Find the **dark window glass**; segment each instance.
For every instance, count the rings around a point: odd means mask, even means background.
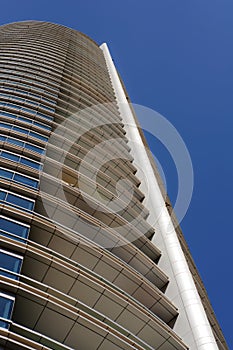
[[[1,235],[2,235],[13,238],[13,236],[7,234],[7,233],[11,233],[19,237],[26,238],[28,237],[29,229],[29,227],[27,227],[18,222],[10,221],[8,218],[2,217],[0,219],[0,229]],[[14,239],[25,242],[23,241],[26,241],[16,237]]]
[[[0,251],[0,268],[2,268],[19,274],[22,263],[22,259],[13,255],[11,255],[4,251]],[[14,276],[16,275],[9,273],[11,272],[3,271],[1,269],[0,273],[1,275],[9,277],[13,279],[18,279],[18,276]]]
[[[25,147],[30,150],[41,154],[44,154],[45,150],[44,152],[44,149],[42,149],[36,146],[29,144],[25,144]]]
[[[35,203],[31,201],[21,197],[15,195],[10,193],[8,193],[6,200],[8,202],[23,208],[29,210],[33,210],[34,204]]]
[[[26,158],[21,158],[20,163],[31,167],[36,169],[39,170],[41,169],[41,165]]]
[[[20,102],[24,102],[25,100],[19,97],[14,96],[10,95],[7,96],[12,96],[10,97],[14,100],[16,100]]]
[[[4,151],[1,152],[1,157],[17,162],[19,161],[20,157],[16,155],[9,153],[8,153]]]
[[[6,112],[2,112],[1,110],[0,115],[10,117],[12,118],[14,116],[11,114]]]
[[[15,126],[13,126],[13,130],[24,134],[28,134],[30,132],[26,129],[25,129]]]
[[[22,117],[18,117],[18,120],[31,124],[32,124],[32,120]]]
[[[39,112],[36,114],[41,117],[49,120],[53,120],[53,117],[49,116],[46,115]]]
[[[34,106],[38,107],[39,105],[39,103],[33,101],[27,100],[23,100],[26,102]]]
[[[34,115],[36,114],[36,112],[30,109],[26,108],[22,108],[22,111],[24,111]]]
[[[42,128],[43,128],[47,130],[51,130],[51,127],[40,123],[38,122],[34,122],[34,125],[39,127]]]
[[[0,123],[0,127],[6,128],[7,129],[11,129],[11,125],[6,123]]]
[[[0,141],[4,141],[8,138],[7,137],[1,136],[0,134]]]
[[[30,136],[34,137],[47,142],[48,140],[48,138],[46,137],[31,131],[30,132]]]
[[[20,110],[20,107],[17,105],[9,103],[7,103],[7,106],[13,108],[17,110]],[[15,116],[10,116],[13,117]]]
[[[13,172],[3,169],[0,169],[0,177],[10,179],[14,178],[13,177]]]
[[[54,112],[55,112],[55,109],[53,108],[42,105],[40,105],[40,107],[49,111]]]
[[[16,139],[11,138],[7,138],[7,142],[10,143],[23,147],[24,143],[24,142],[21,141]]]
[[[5,200],[6,196],[6,192],[5,192],[1,190],[0,191],[0,200]]]
[[[14,179],[15,181],[26,185],[30,187],[37,188],[38,188],[38,181],[33,179],[31,179],[27,177],[20,174],[15,174]]]
[[[7,298],[4,294],[0,294],[0,317],[10,320],[12,312],[14,300],[12,299]],[[2,321],[0,321],[0,327],[3,328],[8,328],[9,326],[8,322]]]

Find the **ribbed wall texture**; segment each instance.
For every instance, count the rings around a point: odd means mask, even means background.
[[[0,120],[1,232],[0,266],[1,270],[0,318],[0,345],[5,349],[72,349],[85,350],[144,349],[179,350],[188,348],[172,330],[178,316],[178,310],[165,295],[169,279],[157,265],[162,253],[150,242],[155,230],[147,223],[148,210],[143,206],[144,195],[138,188],[140,184],[132,160],[129,147],[102,51],[96,43],[82,33],[54,24],[31,21],[1,26],[0,33]],[[113,201],[116,209],[109,210]],[[130,181],[132,187],[128,187],[126,179]],[[92,155],[92,149],[98,150]]]

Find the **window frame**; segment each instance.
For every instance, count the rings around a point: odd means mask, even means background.
[[[14,278],[12,279],[18,280],[18,276],[16,275],[20,274],[24,257],[22,256],[4,249],[0,248],[0,253],[16,258],[21,260],[21,262],[20,267],[18,272],[17,272],[10,270],[3,268],[5,267],[0,266],[0,274],[1,276],[1,271],[6,273],[7,274],[14,276],[8,278]]]
[[[6,202],[6,204],[8,204],[12,206],[17,208],[21,208],[21,209],[26,211],[31,212],[34,210],[35,204],[35,200],[21,195],[17,193],[0,188],[0,193],[2,192],[6,193],[6,195],[5,199],[1,200],[0,201]],[[15,197],[21,198],[26,201],[32,203],[32,209],[28,209],[22,206],[16,204],[12,202],[8,202],[7,199],[9,194]]]
[[[27,229],[27,233],[26,237],[18,235],[12,232],[4,230],[6,229],[0,229],[0,236],[2,235],[5,237],[10,237],[11,239],[19,241],[24,243],[28,240],[28,236],[30,231],[31,226],[22,222],[0,214],[0,220],[2,219],[6,221],[8,221],[15,224],[20,226],[25,229]]]
[[[10,178],[8,177],[4,177],[0,175],[0,178],[8,180],[13,181],[18,184],[20,184],[27,187],[32,188],[36,190],[38,190],[39,186],[39,180],[30,176],[26,175],[23,173],[18,172],[1,166],[0,168],[0,172],[2,170],[12,174],[12,177]],[[15,180],[15,175],[18,175],[24,178],[37,182],[37,186],[31,186],[22,182]]]
[[[10,307],[11,309],[8,318],[3,318],[5,317],[0,316],[0,328],[7,329],[8,329],[11,321],[13,310],[15,302],[15,297],[5,293],[1,292],[0,293],[0,298],[7,299],[10,301],[12,301],[12,303]]]

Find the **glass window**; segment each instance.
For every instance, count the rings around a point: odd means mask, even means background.
[[[0,127],[7,128],[7,129],[11,129],[11,125],[6,123],[0,123]]]
[[[49,120],[53,120],[53,117],[45,115],[39,112],[36,114],[41,117]]]
[[[24,142],[21,141],[13,138],[9,138],[8,136],[7,141],[7,142],[15,145],[23,147],[24,143]]]
[[[48,137],[43,136],[37,133],[30,131],[29,134],[31,136],[44,141],[47,142],[48,141]]]
[[[36,153],[44,154],[44,149],[30,144],[11,137],[0,136],[0,141],[7,141],[7,142],[17,146],[24,147],[30,150],[31,151],[38,152]]]
[[[0,274],[4,276],[9,277],[13,279],[18,279],[18,276],[15,275],[10,273],[10,271],[17,273],[19,273],[21,268],[22,262],[22,257],[0,249],[0,268],[1,268]],[[7,270],[9,271],[3,271],[2,269]]]
[[[56,101],[55,101],[42,97],[42,100],[53,105],[54,107],[56,105]],[[55,112],[55,108],[53,111]]]
[[[25,143],[25,148],[29,149],[29,150],[42,154],[46,153],[45,152],[45,150],[39,147],[35,146],[34,145]]]
[[[29,231],[29,226],[25,226],[25,225],[21,223],[10,219],[3,216],[1,216],[0,219],[0,231],[1,235],[9,237],[22,242],[25,242],[25,239],[26,238],[28,237]],[[12,234],[18,237],[14,237],[9,234]],[[17,238],[20,237],[22,238]],[[24,239],[20,239],[23,238],[24,238]]]
[[[22,157],[20,160],[20,163],[26,165],[35,169],[40,170],[41,168],[41,164],[38,163],[30,160],[26,158]]]
[[[37,126],[46,130],[51,130],[51,127],[46,125],[29,119],[21,116],[16,116],[10,113],[5,112],[1,112],[0,115],[5,116],[22,121],[29,124],[33,124]],[[22,111],[30,112],[32,114],[37,115],[44,118],[48,120],[52,120],[53,118],[40,113],[35,113],[37,112],[29,109],[23,108],[22,107]],[[13,106],[17,107],[18,106],[14,105],[7,104],[7,106],[13,107]]]
[[[12,171],[2,168],[0,168],[0,178],[11,179],[12,179],[16,182],[23,184],[29,187],[38,188],[39,182],[38,180],[28,177],[25,175],[19,173],[15,173]]]
[[[24,134],[28,134],[30,132],[26,129],[25,129],[15,126],[13,126],[12,130],[13,128],[13,130]]]
[[[7,142],[21,147],[25,147],[25,148],[38,153],[40,154],[44,154],[45,152],[45,150],[44,149],[33,145],[19,140],[14,138],[2,136],[0,136],[0,141],[7,141]]]
[[[34,125],[39,127],[42,128],[46,129],[47,130],[51,130],[51,127],[38,122],[34,121],[33,125],[34,123]]]
[[[20,110],[20,106],[10,103],[7,103],[7,107],[13,108],[17,110]]]
[[[26,165],[35,169],[40,170],[41,168],[41,164],[37,162],[36,162],[24,157],[21,157],[12,153],[4,151],[1,151],[0,156],[0,157],[8,159]]]
[[[33,210],[34,205],[34,201],[24,198],[20,196],[18,196],[12,193],[8,193],[5,199],[6,202],[10,203],[28,210]],[[3,191],[0,191],[0,195],[2,192]]]
[[[33,123],[32,120],[19,116],[18,119],[18,120],[31,124]]]
[[[14,100],[16,100],[20,102],[24,102],[25,100],[19,97],[13,96],[11,94],[11,98]],[[9,94],[8,96],[10,96]]]
[[[6,320],[10,320],[11,319],[12,309],[13,311],[14,298],[7,295],[8,294],[0,293],[0,317],[6,319]],[[0,323],[0,327],[3,328],[8,328],[9,326],[8,322],[6,321],[2,321],[1,319]]]
[[[44,105],[40,105],[40,107],[47,110],[51,112],[55,112],[55,109],[50,107],[48,107]]]
[[[36,98],[40,98],[40,96],[33,93],[28,92],[30,93],[28,95]]]
[[[0,191],[0,200],[5,200],[6,198],[6,192],[1,190]]]
[[[33,179],[17,173],[15,173],[14,178],[15,181],[23,184],[30,187],[37,188],[38,188],[39,182],[39,181]]]
[[[36,112],[28,108],[22,108],[22,111],[24,111],[31,114],[35,114]]]
[[[39,103],[32,101],[28,100],[24,100],[25,102],[34,106],[38,107],[39,105]]]
[[[12,174],[14,173],[8,170],[6,170],[2,168],[0,170],[0,177],[8,179],[12,179],[14,174]]]
[[[14,154],[3,151],[1,153],[1,157],[17,162],[19,161],[20,157]]]

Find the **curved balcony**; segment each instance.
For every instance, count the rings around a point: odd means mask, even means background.
[[[122,318],[132,330],[133,328],[135,333],[120,325],[119,319],[117,323],[111,320],[104,315],[83,304],[79,301],[73,300],[73,304],[70,304],[66,301],[59,299],[60,294],[53,295],[51,289],[45,291],[41,288],[32,287],[23,282],[3,277],[2,284],[3,289],[9,291],[17,291],[17,295],[14,310],[13,322],[19,323],[23,326],[31,329],[34,331],[51,338],[57,337],[59,342],[64,343],[66,346],[77,347],[78,344],[83,347],[87,348],[88,342],[86,338],[91,338],[92,348],[98,348],[100,344],[106,340],[107,334],[111,334],[112,338],[116,338],[118,342],[121,341],[137,349],[149,349],[153,350],[155,346],[162,346],[166,343],[174,349],[185,349],[184,345],[171,329],[159,321],[155,324],[145,322],[134,319],[135,315],[128,311]],[[143,340],[143,335],[150,342],[154,344],[152,346]],[[126,321],[128,317],[132,318],[130,324]],[[33,314],[29,311],[34,310]],[[59,333],[56,332],[59,328]]]

